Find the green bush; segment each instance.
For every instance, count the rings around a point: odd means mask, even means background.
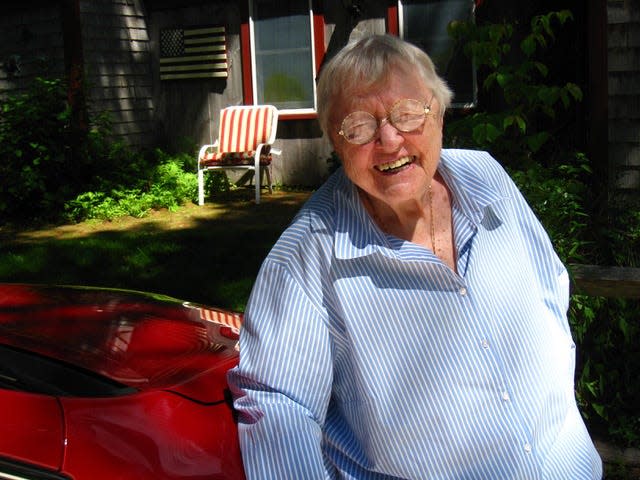
[[[195,173],[185,171],[190,165],[191,157],[185,154],[174,157],[170,157],[158,149],[155,158],[151,163],[155,163],[155,167],[151,167],[138,171],[136,176],[126,184],[114,185],[113,180],[103,181],[104,190],[84,192],[66,203],[65,208],[67,219],[71,221],[78,221],[88,219],[96,219],[109,220],[123,216],[144,217],[150,210],[166,208],[173,211],[186,201],[194,201],[197,197],[197,182]],[[140,164],[145,163],[140,160]]]
[[[640,419],[637,406],[640,402],[640,391],[637,380],[640,364],[637,347],[640,341],[640,324],[638,315],[640,302],[636,300],[594,297],[575,295],[572,298],[571,314],[573,330],[579,347],[580,367],[578,371],[577,386],[578,398],[583,412],[592,430],[597,434],[625,447],[636,446],[640,443]]]
[[[36,77],[27,92],[9,95],[0,105],[2,116],[0,124],[0,216],[6,219],[15,219],[25,216],[34,217],[49,216],[61,207],[61,200],[66,196],[77,193],[69,180],[75,176],[74,166],[67,154],[64,140],[68,125],[69,113],[66,102],[66,94],[63,84],[58,80],[48,80]]]
[[[589,178],[592,173],[586,156],[581,153],[574,153],[572,157],[567,153],[566,163],[548,167],[538,163],[529,164],[526,169],[509,168],[510,174],[544,225],[552,240],[558,254],[566,264],[577,263],[588,263],[595,255],[595,246],[589,222],[588,206],[590,202]]]
[[[186,201],[196,200],[197,186],[193,155],[177,154],[171,157],[159,149],[148,154],[134,150],[112,136],[110,117],[105,113],[89,119],[90,127],[87,135],[81,138],[81,145],[74,145],[74,155],[70,144],[78,138],[70,138],[70,117],[64,84],[61,80],[36,78],[25,92],[8,95],[0,104],[2,115],[0,128],[0,215],[7,220],[21,223],[39,221],[79,221],[90,218],[111,219],[125,215],[140,217],[155,208],[175,209]]]
[[[493,111],[481,110],[452,122],[447,129],[447,142],[453,146],[469,146],[490,150],[496,157],[519,166],[535,157],[555,159],[555,152],[565,152],[562,135],[568,122],[573,121],[569,107],[582,100],[582,90],[573,82],[551,83],[550,67],[544,63],[545,53],[555,39],[554,29],[560,27],[572,19],[571,11],[564,10],[534,17],[530,23],[530,30],[516,46],[514,25],[509,23],[478,25],[472,22],[453,22],[449,27],[449,34],[461,45],[484,77],[481,84],[487,95],[495,98],[494,103],[501,107]]]

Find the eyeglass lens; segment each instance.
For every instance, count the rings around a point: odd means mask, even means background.
[[[348,142],[356,144],[366,144],[374,138],[379,127],[386,120],[399,131],[407,133],[415,130],[421,127],[424,123],[426,115],[430,108],[418,100],[410,99],[404,99],[397,102],[391,109],[387,117],[379,122],[371,113],[363,111],[356,111],[346,116],[342,123],[340,133]]]

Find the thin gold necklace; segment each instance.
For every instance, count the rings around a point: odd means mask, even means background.
[[[434,254],[436,253],[435,230],[435,220],[433,212],[433,199],[432,184],[430,183],[427,190],[428,196],[428,202],[430,214],[430,233],[432,250]],[[366,202],[373,216],[376,223],[380,226],[382,230],[388,233],[388,227],[386,223],[380,218],[375,209],[370,199],[368,194],[363,192]]]
[[[428,199],[430,214],[430,232],[431,236],[432,252],[436,255],[435,234],[435,219],[433,211],[433,201],[432,182],[430,182],[428,188]]]

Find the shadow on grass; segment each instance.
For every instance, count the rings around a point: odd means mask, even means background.
[[[84,285],[140,290],[167,295],[189,301],[243,311],[259,267],[271,247],[310,194],[309,192],[266,194],[259,206],[244,198],[229,198],[208,203],[202,207],[191,205],[183,207],[177,212],[156,212],[142,219],[127,219],[111,222],[87,222],[77,225],[25,231],[0,229],[0,281]]]

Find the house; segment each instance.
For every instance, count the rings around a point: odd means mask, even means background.
[[[451,19],[468,17],[477,5],[476,15],[489,19],[525,18],[537,8],[539,13],[566,8],[574,10],[576,24],[571,67],[580,72],[586,91],[584,110],[585,145],[597,171],[610,176],[609,188],[637,194],[640,187],[640,91],[637,87],[640,70],[640,11],[637,0],[591,0],[587,2],[514,2],[506,0],[287,0],[65,0],[54,2],[41,0],[6,1],[0,21],[0,94],[21,88],[35,75],[83,75],[87,105],[93,112],[111,112],[115,133],[133,145],[155,145],[178,146],[187,140],[197,144],[209,143],[216,135],[218,110],[233,104],[273,103],[281,110],[276,146],[284,152],[273,167],[274,181],[292,185],[317,185],[326,177],[331,148],[315,119],[315,79],[325,60],[350,39],[362,34],[387,32],[408,37],[426,46],[457,92],[457,108],[472,108],[478,95],[472,68],[460,57],[451,57],[442,30]],[[208,54],[204,62],[198,58]]]
[[[607,144],[609,184],[615,196],[622,200],[630,200],[637,206],[640,201],[640,0],[609,0],[604,15],[607,20],[607,34],[606,39],[607,83],[607,124],[608,140]]]

